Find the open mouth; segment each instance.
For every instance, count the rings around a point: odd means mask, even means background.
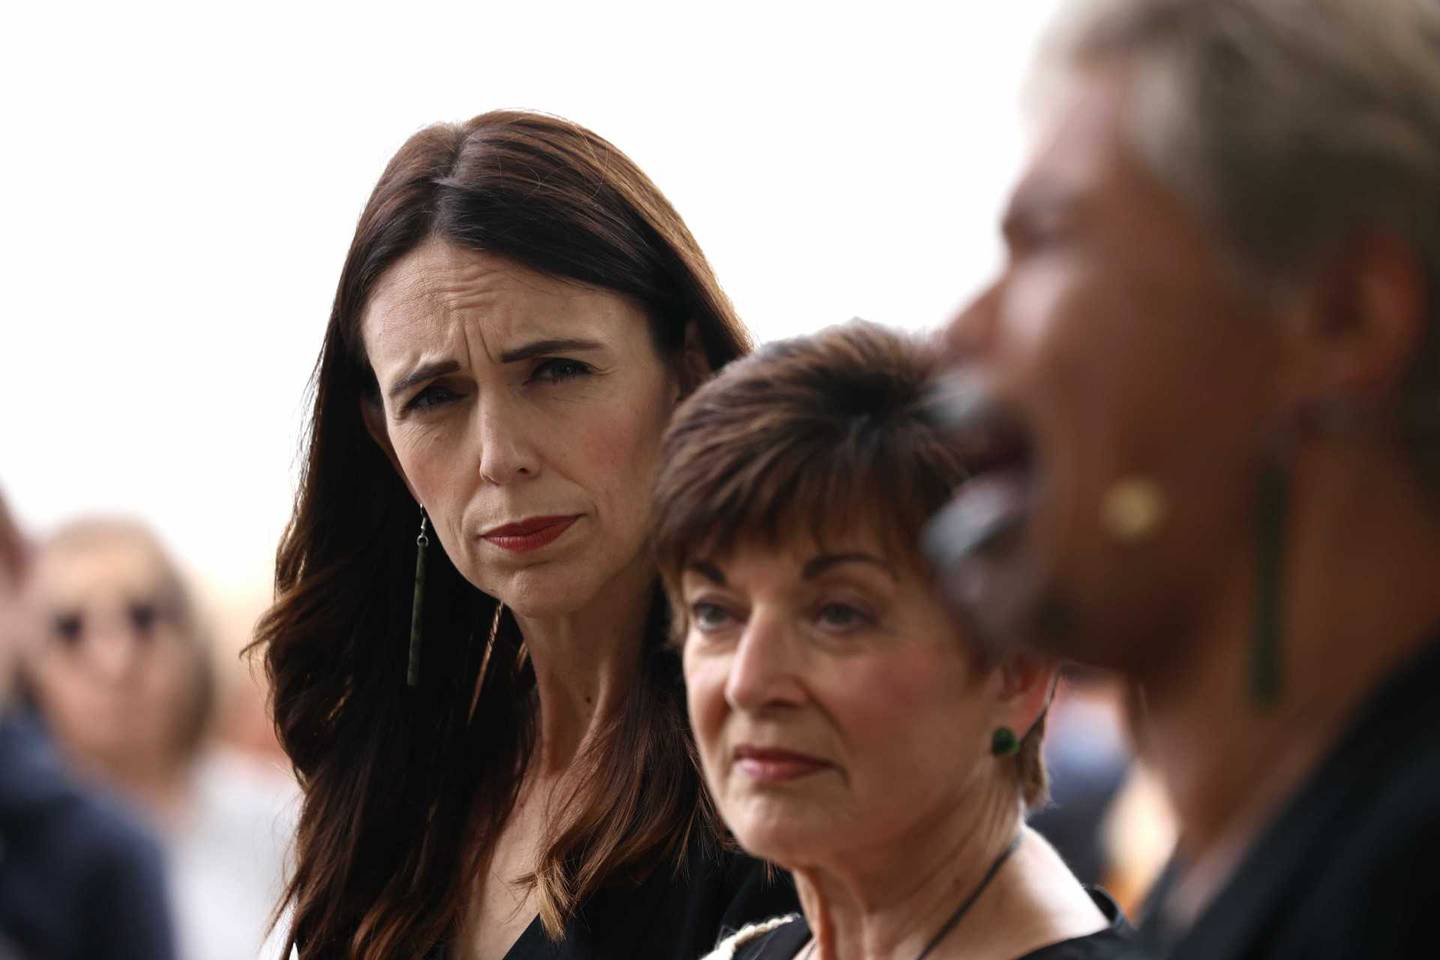
[[[939,378],[931,393],[930,416],[945,429],[949,443],[960,454],[969,478],[959,487],[951,501],[934,516],[926,528],[922,542],[926,553],[943,573],[969,558],[999,551],[1017,540],[1031,509],[1035,460],[1033,435],[1018,413],[1002,401],[979,377],[958,370]]]

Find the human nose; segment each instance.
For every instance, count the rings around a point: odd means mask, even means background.
[[[139,661],[139,642],[133,631],[126,626],[108,623],[97,624],[87,643],[87,659],[93,673],[111,683],[120,682],[133,671]]]
[[[947,366],[960,366],[977,360],[989,350],[994,337],[999,294],[999,282],[990,285],[956,313],[943,329],[941,339],[941,350]]]
[[[726,681],[725,696],[732,709],[754,712],[797,705],[805,699],[801,673],[803,666],[792,639],[778,618],[759,612],[751,616],[737,646]]]
[[[538,460],[534,446],[534,431],[514,405],[497,398],[492,402],[477,405],[479,454],[479,473],[484,480],[500,486],[538,473]]]

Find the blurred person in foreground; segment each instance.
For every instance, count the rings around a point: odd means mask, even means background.
[[[286,775],[214,745],[208,737],[215,687],[209,640],[176,565],[150,530],[129,520],[97,519],[72,522],[44,541],[35,559],[34,595],[43,620],[43,635],[23,664],[32,699],[62,751],[79,773],[113,790],[142,813],[164,841],[180,957],[196,960],[254,960],[283,885],[283,855],[292,830],[297,789]]]
[[[730,365],[681,408],[665,441],[657,495],[655,543],[682,640],[690,716],[708,786],[724,820],[745,850],[793,871],[805,915],[776,918],[738,933],[711,955],[718,958],[1055,960],[1120,956],[1127,943],[1126,924],[1107,895],[1085,891],[1042,837],[1024,826],[1024,810],[1044,800],[1043,728],[1056,671],[1053,660],[1029,655],[987,658],[952,621],[918,547],[922,524],[965,476],[960,461],[925,416],[934,353],[917,339],[859,322],[771,346]]]
[[[154,844],[117,806],[72,784],[40,729],[14,706],[10,687],[16,655],[39,630],[27,587],[31,559],[26,543],[0,499],[0,960],[168,960],[173,954],[161,856]]]
[[[947,331],[954,372],[945,386],[956,448],[977,473],[933,525],[929,542],[955,604],[994,650],[1025,646],[1120,670],[1137,682],[1138,748],[1163,779],[1181,828],[1178,853],[1153,894],[1144,927],[1150,945],[1177,959],[1432,956],[1440,900],[1440,464],[1440,5],[1414,0],[1122,0],[1081,6],[1056,37],[1038,142],[1003,219],[1009,263]]]

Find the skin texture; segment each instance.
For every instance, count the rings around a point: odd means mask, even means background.
[[[1177,645],[1188,642],[1181,625],[1195,623],[1203,597],[1248,541],[1251,488],[1275,405],[1278,334],[1221,256],[1208,230],[1135,160],[1123,136],[1124,87],[1112,77],[1074,84],[1047,115],[1034,153],[1012,196],[1003,229],[1009,255],[1002,273],[946,330],[950,356],[985,381],[1022,418],[1035,446],[1034,498],[1022,538],[974,558],[963,574],[991,598],[979,615],[993,633],[1113,666],[1150,654],[1133,640],[1169,632]],[[1127,542],[1115,537],[1101,520],[1106,496],[1116,484],[1139,476],[1163,491],[1166,519],[1154,535]]]
[[[691,716],[708,785],[728,826],[746,850],[793,870],[822,957],[914,956],[1014,836],[1021,814],[1016,781],[989,749],[991,733],[999,724],[1026,731],[1042,709],[1053,671],[1034,662],[983,671],[924,573],[888,558],[874,538],[835,543],[746,548],[687,567],[681,585],[688,623],[683,656]],[[996,925],[1005,932],[988,945],[1004,950],[1021,943],[1044,944],[1053,924],[1086,932],[1098,928],[1098,914],[1042,841],[1028,835],[1019,855],[1007,865],[995,887],[1019,891],[1043,875],[1044,906],[1027,893],[997,900],[1024,906]],[[801,775],[777,781],[761,776],[744,751],[752,747],[788,751],[814,760]],[[978,916],[966,932],[985,944],[989,924]]]
[[[149,801],[149,787],[169,781],[184,762],[181,727],[194,695],[197,650],[178,622],[175,603],[163,563],[147,543],[120,534],[49,545],[38,554],[33,577],[34,604],[42,619],[42,634],[31,658],[30,673],[43,711],[63,750],[84,768]]]
[[[1132,148],[1127,126],[1130,76],[1123,63],[1074,70],[1044,118],[1037,145],[1004,223],[1010,258],[998,278],[949,326],[946,343],[957,368],[986,383],[1024,420],[1035,441],[1035,496],[1019,536],[966,562],[957,575],[982,585],[970,613],[996,636],[1123,671],[1138,686],[1138,745],[1159,770],[1176,808],[1189,869],[1169,910],[1181,924],[1208,902],[1251,841],[1339,736],[1360,701],[1427,638],[1440,618],[1440,519],[1395,434],[1393,405],[1428,321],[1428,292],[1414,252],[1377,226],[1336,238],[1317,264],[1262,295],[1229,268],[1226,249],[1201,217],[1146,168]],[[1283,534],[1279,703],[1261,705],[1248,686],[1256,593],[1255,505],[1259,473],[1267,461],[1283,465],[1292,489]],[[1157,527],[1135,540],[1116,537],[1100,519],[1108,490],[1137,476],[1159,491],[1166,507]]]
[[[522,778],[517,806],[497,839],[463,925],[458,950],[469,960],[503,957],[536,911],[530,887],[516,882],[534,869],[544,828],[557,814],[552,805],[567,796],[569,762],[630,690],[654,580],[653,564],[644,549],[651,489],[663,430],[680,395],[678,374],[658,356],[644,311],[619,294],[536,273],[505,259],[432,240],[397,262],[378,283],[362,321],[362,333],[383,401],[362,409],[371,432],[428,514],[441,546],[471,584],[504,602],[517,619],[535,671],[538,695],[538,749]],[[511,553],[481,536],[499,526],[544,515],[576,518],[559,538],[532,552]],[[440,363],[446,368],[400,387],[419,368]],[[531,349],[545,341],[573,341],[567,345]]]

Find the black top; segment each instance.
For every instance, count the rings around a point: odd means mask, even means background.
[[[1227,884],[1187,932],[1171,931],[1156,910],[1150,910],[1140,936],[1156,955],[1182,960],[1356,960],[1437,956],[1435,921],[1440,915],[1440,642],[1440,637],[1374,693],[1327,758],[1254,843]],[[1162,904],[1176,870],[1170,869],[1151,897],[1151,904]]]
[[[744,925],[798,909],[796,895],[788,875],[767,868],[741,853],[728,853],[708,858],[692,850],[687,855],[679,877],[670,869],[658,870],[642,883],[605,889],[582,904],[560,942],[549,941],[537,917],[506,954],[505,960],[696,960],[713,949],[719,939]],[[432,955],[432,960],[443,960],[447,952],[443,946]]]
[[[48,960],[168,960],[174,955],[164,889],[162,859],[158,847],[113,803],[79,789],[66,776],[38,725],[27,719],[10,717],[0,720],[0,959]]]
[[[1108,927],[1093,934],[1048,945],[1025,954],[1014,960],[1109,960],[1122,957],[1134,959],[1133,932],[1118,907],[1104,891],[1092,888],[1089,893],[1108,921]],[[798,915],[793,920],[742,946],[735,952],[735,960],[793,960],[810,939],[811,931],[803,917]],[[963,931],[951,934],[958,938],[963,936]]]

